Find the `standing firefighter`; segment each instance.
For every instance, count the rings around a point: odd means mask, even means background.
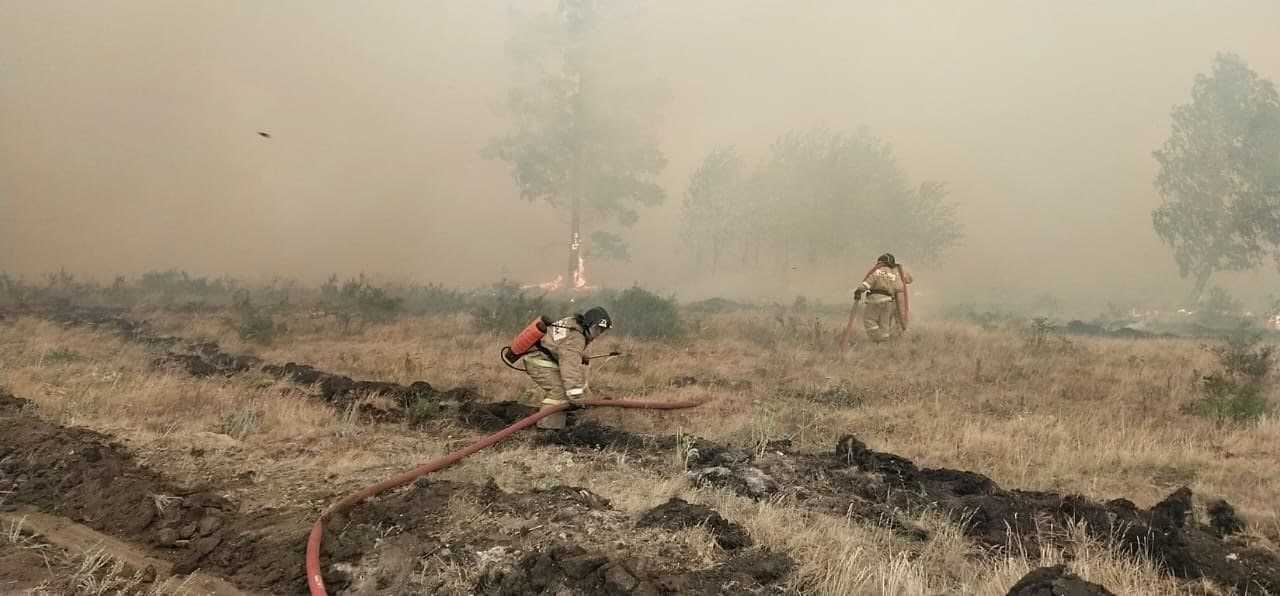
[[[869,337],[876,342],[882,342],[895,336],[901,331],[905,331],[908,319],[907,287],[913,280],[891,253],[885,253],[879,257],[860,285],[855,291],[855,301],[866,295],[866,304],[863,316],[864,326]]]
[[[607,312],[602,307],[593,307],[583,313],[552,322],[544,318],[535,321],[514,341],[510,352],[504,352],[504,356],[510,364],[523,356],[526,373],[544,393],[543,405],[544,409],[583,399],[587,388],[588,358],[585,353],[587,345],[611,328],[612,322]],[[545,429],[564,429],[567,424],[566,412],[559,412],[539,420],[538,427]]]

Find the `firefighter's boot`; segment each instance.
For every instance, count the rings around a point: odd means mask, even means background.
[[[560,411],[549,415],[539,420],[536,425],[538,428],[546,430],[562,430],[567,428],[567,415],[566,411]],[[544,411],[568,403],[564,400],[546,398],[542,400],[542,410]]]

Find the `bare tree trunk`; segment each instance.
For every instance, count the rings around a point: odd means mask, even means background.
[[[1207,266],[1203,266],[1196,271],[1194,285],[1191,293],[1188,299],[1188,307],[1194,307],[1203,295],[1203,293],[1213,273],[1213,269]]]
[[[575,190],[572,200],[571,213],[571,223],[569,253],[568,265],[566,281],[567,287],[571,292],[575,287],[575,279],[577,272],[581,244],[580,231],[580,193]]]
[[[580,227],[581,223],[581,203],[584,192],[583,171],[583,153],[578,145],[574,150],[571,174],[570,189],[572,193],[571,202],[571,216],[567,272],[565,280],[567,294],[571,295],[576,288],[575,281],[581,245]]]

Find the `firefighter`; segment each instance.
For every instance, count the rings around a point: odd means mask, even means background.
[[[855,300],[860,300],[866,295],[865,309],[863,315],[864,328],[872,341],[881,342],[893,338],[906,329],[907,317],[907,285],[914,281],[890,252],[881,255],[854,293]]]
[[[547,326],[547,332],[524,358],[526,373],[544,393],[543,405],[544,409],[583,399],[587,388],[587,377],[589,361],[585,353],[586,346],[612,328],[612,321],[605,309],[600,307],[593,307],[580,314],[564,318]],[[543,418],[537,424],[538,428],[555,430],[567,428],[567,414],[562,411]]]

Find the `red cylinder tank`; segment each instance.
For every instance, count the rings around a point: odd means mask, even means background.
[[[550,321],[544,316],[540,316],[534,320],[513,339],[510,347],[513,354],[517,356],[522,355],[530,350],[540,341],[547,331]]]

